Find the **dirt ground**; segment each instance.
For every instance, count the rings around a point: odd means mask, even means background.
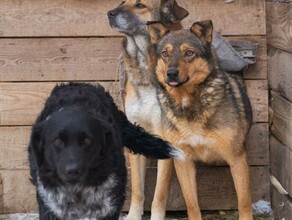
[[[236,211],[204,211],[202,212],[203,216],[203,220],[237,220],[238,218],[238,212]],[[174,212],[172,213],[167,213],[167,219],[165,220],[187,220],[187,217],[185,212]],[[271,216],[254,216],[254,220],[276,220]],[[149,214],[148,217],[146,212],[145,217],[143,220],[149,220]]]
[[[203,213],[203,220],[234,220],[238,219],[238,213],[235,211],[206,211],[204,212]],[[38,220],[38,218],[37,214],[15,214],[11,215],[0,215],[0,220]],[[186,213],[184,212],[170,212],[172,213],[167,213],[167,219],[165,220],[187,220]],[[254,216],[254,220],[277,220],[270,216]],[[151,213],[145,213],[143,220],[149,220],[150,214]]]

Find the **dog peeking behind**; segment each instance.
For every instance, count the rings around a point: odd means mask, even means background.
[[[33,127],[28,150],[31,179],[36,188],[40,220],[55,220],[60,219],[64,220],[81,219],[115,220],[119,219],[120,212],[125,199],[125,189],[127,177],[123,146],[127,146],[131,152],[159,159],[184,156],[182,152],[172,147],[161,139],[146,132],[140,127],[129,122],[124,113],[118,109],[109,93],[105,91],[103,87],[82,83],[70,83],[58,85],[53,89]]]
[[[146,23],[149,21],[162,21],[166,26],[172,30],[177,30],[182,28],[180,21],[188,15],[188,11],[177,4],[176,0],[125,0],[118,6],[112,10],[108,11],[109,24],[114,29],[126,35],[123,41],[123,49],[119,74],[120,86],[126,115],[131,122],[137,123],[147,131],[163,137],[161,122],[161,111],[157,97],[156,88],[153,82],[155,77],[154,72],[153,65],[155,61],[148,56],[151,45]],[[146,159],[141,155],[135,155],[129,154],[129,160],[131,167],[131,203],[128,215],[126,220],[133,220],[141,219],[144,209],[144,190],[146,166]]]
[[[159,102],[161,107],[163,124],[164,138],[185,152],[187,158],[183,161],[174,159],[175,168],[187,207],[189,220],[202,220],[198,202],[196,180],[196,169],[192,161],[201,161],[207,163],[227,162],[230,167],[238,198],[239,220],[252,220],[252,210],[249,180],[249,171],[244,143],[252,121],[252,112],[243,79],[239,75],[225,73],[218,66],[217,59],[211,45],[213,28],[212,21],[208,20],[194,23],[190,29],[171,32],[162,23],[149,23],[149,31],[154,52],[157,57],[156,71]],[[157,187],[161,189],[156,195],[158,199],[155,205],[160,209],[161,216],[152,219],[163,219],[165,213],[166,195],[169,189],[165,187]],[[164,180],[156,180],[163,186],[170,186],[166,181],[171,174],[170,168],[163,166]]]

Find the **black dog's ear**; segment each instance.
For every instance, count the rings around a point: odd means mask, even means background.
[[[120,138],[114,135],[114,131],[112,126],[109,121],[103,120],[99,119],[101,118],[96,118],[96,119],[100,125],[103,133],[102,148],[100,152],[100,155],[106,155],[107,152],[112,150],[116,148],[117,144],[117,139]]]
[[[156,44],[162,37],[166,35],[169,31],[161,22],[157,21],[153,22],[147,22],[148,29],[149,35],[150,33],[150,38],[151,44]]]
[[[204,20],[206,21],[201,21],[193,23],[193,24],[190,30],[202,41],[204,45],[209,44],[211,44],[212,41],[213,25],[211,20]]]
[[[33,126],[30,140],[29,147],[29,151],[30,155],[32,158],[36,163],[38,167],[41,167],[44,161],[44,148],[42,142],[42,131],[43,125],[42,123],[38,123]]]
[[[161,17],[161,21],[165,24],[176,23],[188,16],[189,12],[185,9],[181,7],[177,4],[176,0],[162,0],[161,3],[160,11]]]

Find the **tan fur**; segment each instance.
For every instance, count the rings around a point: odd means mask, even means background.
[[[120,6],[108,12],[111,27],[125,34],[124,47],[120,77],[121,87],[124,92],[124,103],[125,111],[130,121],[138,124],[146,130],[157,135],[163,136],[161,118],[161,111],[157,96],[156,86],[154,82],[155,74],[156,58],[150,51],[150,42],[153,37],[148,34],[146,23],[149,21],[158,21],[163,20],[170,30],[177,30],[182,28],[180,21],[189,14],[188,12],[177,4],[175,0],[170,1],[160,0],[126,0]],[[126,220],[140,220],[143,213],[144,197],[144,188],[146,164],[146,157],[129,154],[129,159],[131,167],[131,182],[132,184],[131,203],[130,209]],[[156,220],[163,219],[163,208],[156,209],[155,202],[153,202],[153,210],[154,216],[161,216],[161,218],[152,217]],[[158,176],[167,181],[171,176],[171,169],[167,168],[165,172],[158,171]],[[140,3],[144,6],[140,8],[136,5]],[[124,25],[126,23],[131,24],[131,27]],[[128,14],[131,19],[126,20]],[[121,17],[116,19],[117,14]],[[163,161],[167,164],[169,161]]]

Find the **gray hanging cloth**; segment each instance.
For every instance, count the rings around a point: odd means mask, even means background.
[[[242,70],[250,64],[254,64],[256,61],[256,55],[258,47],[258,44],[243,40],[227,40],[215,32],[213,32],[213,37],[212,44],[215,49],[219,64],[222,70],[227,71],[234,72]]]

